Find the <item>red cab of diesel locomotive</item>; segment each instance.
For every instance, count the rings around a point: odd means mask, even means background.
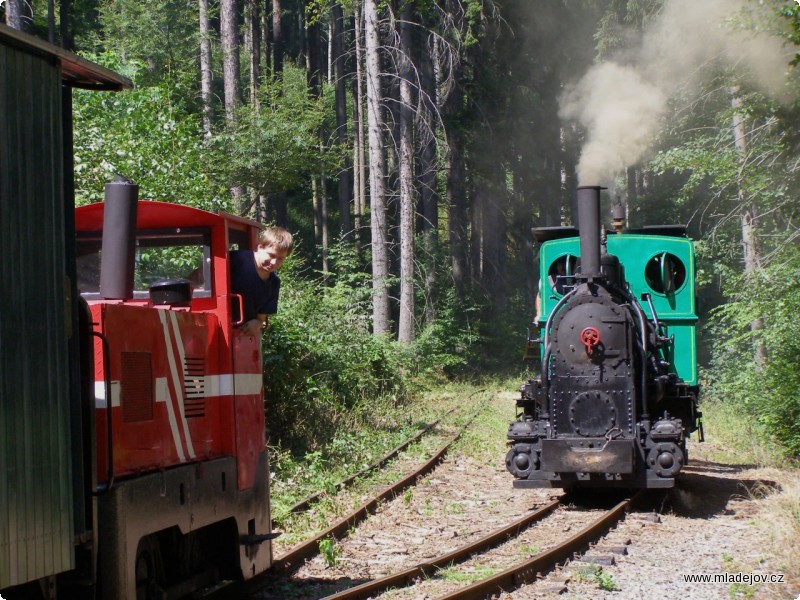
[[[143,540],[177,527],[183,535],[227,521],[238,524],[231,536],[244,579],[266,570],[271,565],[271,530],[260,338],[242,333],[237,327],[241,298],[231,293],[228,254],[232,248],[255,248],[259,224],[250,220],[169,203],[138,201],[134,216],[136,222],[134,252],[128,260],[133,280],[124,293],[103,291],[101,272],[111,267],[104,262],[104,203],[76,208],[78,287],[90,313],[94,340],[94,385],[97,488],[111,491],[100,498],[100,534],[118,549],[111,570],[113,587],[133,590]]]

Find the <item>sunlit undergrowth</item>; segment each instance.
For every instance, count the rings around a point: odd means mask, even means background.
[[[704,391],[710,409],[715,406],[732,414],[730,418],[741,417],[745,428],[738,431],[740,443],[735,446],[752,444],[753,434],[760,438],[759,443],[774,445],[787,457],[800,458],[800,371],[797,360],[800,349],[800,338],[796,334],[797,315],[800,311],[800,293],[797,287],[785,284],[800,279],[800,249],[787,245],[746,289],[741,281],[731,282],[747,292],[732,293],[734,300],[717,309],[710,329],[716,340],[711,366],[704,375],[707,382]],[[750,324],[760,318],[760,328],[754,331]],[[754,358],[761,353],[765,358],[759,361]]]
[[[298,457],[314,452],[347,434],[367,429],[394,429],[401,424],[393,420],[395,411],[404,405],[414,392],[444,382],[470,361],[475,336],[457,322],[457,311],[444,305],[435,324],[421,332],[414,343],[404,344],[371,334],[371,285],[367,274],[357,267],[353,248],[341,248],[336,255],[338,269],[323,282],[309,277],[302,260],[293,256],[281,272],[282,285],[279,312],[271,320],[271,327],[264,337],[263,355],[267,426],[270,441]]]

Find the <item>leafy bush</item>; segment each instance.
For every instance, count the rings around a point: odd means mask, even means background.
[[[423,331],[415,343],[406,345],[398,343],[387,337],[376,337],[371,332],[371,283],[369,274],[357,267],[358,258],[354,247],[345,245],[331,252],[331,261],[338,271],[319,281],[309,277],[297,253],[285,264],[281,273],[282,287],[279,311],[265,337],[263,349],[267,426],[271,444],[302,454],[328,444],[341,429],[354,431],[361,427],[393,427],[382,421],[377,406],[397,405],[407,400],[411,387],[427,379],[437,379],[466,364],[475,335],[457,325],[455,308],[444,306],[435,323]]]
[[[800,312],[800,289],[794,284],[800,277],[800,248],[787,244],[757,279],[746,286],[740,281],[734,281],[732,287],[747,290],[731,296],[736,300],[717,309],[713,331],[717,341],[708,375],[707,397],[710,401],[725,403],[733,410],[741,410],[753,417],[766,434],[778,442],[790,455],[800,455],[800,371],[797,367],[800,350],[800,338],[796,334],[797,316]],[[768,359],[762,365],[753,360],[756,344],[763,344]],[[750,322],[762,316],[764,327],[757,335],[750,331]]]
[[[282,286],[279,312],[272,321],[264,343],[264,375],[268,430],[272,441],[299,450],[315,447],[329,439],[340,422],[373,398],[384,395],[398,402],[404,398],[405,388],[398,362],[399,354],[390,340],[377,338],[370,333],[369,308],[371,290],[367,274],[353,273],[329,287],[301,277],[302,262],[294,256],[285,266],[281,274]]]

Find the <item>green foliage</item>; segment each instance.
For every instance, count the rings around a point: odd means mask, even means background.
[[[320,553],[328,567],[334,567],[338,564],[341,553],[341,547],[337,544],[333,538],[328,537],[321,540],[318,545]]]
[[[197,49],[199,45],[199,33],[196,3],[190,3],[185,0],[151,0],[144,2],[137,0],[103,0],[100,4],[100,18],[104,34],[103,47],[123,58],[124,62],[138,62],[145,66],[141,79],[142,85],[156,85],[165,79],[189,82],[195,77]]]
[[[405,346],[388,338],[372,336],[369,316],[372,292],[370,276],[362,269],[354,246],[342,245],[332,250],[330,258],[334,271],[323,282],[310,278],[300,257],[303,252],[296,252],[281,270],[282,287],[279,313],[271,320],[272,326],[265,337],[264,350],[265,393],[267,400],[268,428],[272,442],[300,453],[316,448],[332,439],[336,430],[371,410],[378,401],[399,404],[406,399],[411,386],[421,380],[453,375],[470,362],[476,337],[474,331],[463,326],[463,317],[454,301],[445,302],[434,322],[422,332],[414,343]]]
[[[232,180],[249,186],[259,193],[280,193],[302,185],[313,175],[335,173],[341,162],[342,154],[335,145],[321,147],[319,133],[323,125],[333,119],[333,111],[329,101],[331,92],[317,99],[309,95],[304,71],[287,63],[281,79],[265,83],[259,92],[259,104],[243,107],[238,113],[235,122],[223,139],[227,158],[225,162]]]
[[[715,314],[714,333],[720,341],[708,374],[707,399],[711,402],[722,403],[753,417],[760,428],[785,448],[789,455],[800,455],[800,371],[797,367],[797,358],[800,354],[800,339],[796,334],[797,316],[800,312],[800,291],[796,285],[787,286],[785,282],[796,282],[800,276],[800,247],[786,244],[773,262],[754,282],[747,284],[740,280],[732,280],[730,293],[733,301],[719,308]],[[755,344],[764,344],[768,360],[760,366],[753,359]],[[759,317],[763,318],[763,329],[755,333],[750,330],[750,322]]]
[[[790,454],[800,451],[798,385],[796,353],[799,345],[788,335],[795,321],[799,295],[786,281],[796,281],[798,249],[792,241],[797,210],[796,198],[800,190],[796,165],[796,144],[787,132],[796,121],[793,110],[781,107],[759,94],[740,87],[735,108],[730,79],[703,94],[704,111],[683,111],[663,138],[670,143],[651,163],[658,177],[680,176],[677,203],[693,211],[706,235],[698,245],[698,286],[703,306],[720,304],[705,326],[703,338],[710,347],[710,367],[703,373],[707,382],[706,401],[731,405],[752,419],[755,432],[777,442]],[[746,212],[757,217],[755,227],[760,270],[749,279],[742,276],[741,217]],[[734,143],[733,117],[741,118],[746,135],[746,153]],[[757,344],[765,345],[769,360],[762,366],[753,361]],[[751,331],[751,322],[761,318],[765,326],[757,335]]]
[[[299,276],[300,261],[294,256],[281,273],[282,287],[279,313],[273,320],[264,345],[265,394],[267,398],[268,429],[271,439],[291,448],[313,447],[329,439],[335,429],[348,414],[379,396],[387,396],[399,401],[406,393],[399,362],[400,355],[394,342],[371,335],[367,316],[371,290],[366,273],[351,273],[345,281],[337,281],[329,287]]]
[[[229,209],[229,201],[224,178],[219,173],[218,166],[222,161],[220,150],[204,142],[198,116],[188,112],[174,98],[174,87],[165,81],[157,85],[111,94],[76,90],[74,95],[75,133],[74,148],[77,204],[102,201],[104,184],[111,181],[118,172],[140,185],[140,198],[182,203],[211,210]],[[127,69],[121,69],[114,54],[91,58],[115,70],[124,70],[135,78],[137,73],[129,62]]]

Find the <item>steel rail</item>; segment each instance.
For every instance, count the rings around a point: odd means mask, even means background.
[[[437,600],[481,600],[496,593],[512,590],[527,582],[534,580],[538,573],[547,572],[576,553],[581,551],[593,541],[605,534],[611,527],[621,520],[637,499],[643,495],[641,491],[632,497],[620,502],[601,517],[564,542],[549,550],[540,553],[528,560],[493,576],[438,598]]]
[[[521,531],[550,513],[563,501],[559,498],[550,502],[537,510],[490,534],[472,543],[430,560],[418,564],[403,571],[350,588],[325,598],[325,600],[352,600],[371,597],[374,593],[392,587],[399,587],[407,585],[416,578],[432,574],[438,570],[466,559],[473,554],[492,548],[509,539],[517,536]]]
[[[481,411],[482,407],[464,424],[457,434],[443,446],[426,462],[417,470],[399,480],[321,533],[290,550],[282,556],[275,559],[267,573],[276,574],[283,574],[290,573],[300,567],[305,559],[309,558],[319,553],[319,542],[326,538],[340,536],[365,519],[377,509],[383,501],[393,498],[406,488],[414,484],[416,480],[432,471],[444,458],[451,446],[460,439],[464,432]]]

